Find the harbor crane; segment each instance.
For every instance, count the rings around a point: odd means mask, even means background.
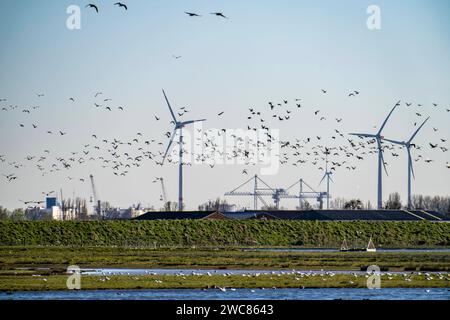
[[[280,199],[299,199],[299,206],[300,208],[304,199],[312,198],[317,200],[321,209],[323,208],[323,198],[327,196],[327,192],[318,192],[313,189],[302,179],[299,180],[286,189],[284,188],[273,188],[256,175],[255,175],[230,192],[225,193],[225,196],[249,196],[253,197],[254,205],[254,210],[258,210],[258,199],[267,207],[269,207],[263,197],[270,196],[273,200],[276,208],[280,209]],[[240,191],[242,187],[252,182],[253,180],[253,191]],[[299,194],[291,194],[288,192],[298,184],[299,186]],[[262,188],[257,184],[262,183]]]

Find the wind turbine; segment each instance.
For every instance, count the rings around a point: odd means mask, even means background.
[[[430,117],[428,117],[419,127],[413,134],[408,141],[399,141],[383,138],[383,140],[406,147],[408,158],[408,209],[412,208],[411,182],[411,174],[415,180],[415,178],[414,171],[412,161],[411,152],[410,148],[416,144],[411,143],[412,141],[420,130],[423,127]]]
[[[334,173],[330,171],[328,171],[328,156],[329,152],[327,149],[326,154],[326,166],[324,175],[319,184],[320,185],[326,177],[327,179],[327,209],[329,209],[329,204],[330,194],[329,192],[330,180],[334,183],[333,178],[332,180],[331,175]]]
[[[197,122],[205,121],[207,119],[180,121],[177,120],[164,90],[162,90],[170,112],[173,119],[175,123],[175,126],[165,153],[162,161],[161,165],[163,165],[167,155],[175,137],[176,131],[179,130],[179,180],[178,201],[178,210],[183,212],[183,130],[182,130],[185,125],[191,124]]]
[[[382,168],[383,166],[385,171],[387,175],[387,171],[386,166],[384,161],[383,152],[381,144],[381,140],[384,138],[381,134],[388,120],[396,107],[400,105],[400,101],[398,101],[392,109],[384,121],[382,125],[376,134],[356,133],[350,133],[350,135],[354,135],[356,136],[368,138],[373,138],[377,141],[378,155],[378,181],[377,204],[377,209],[382,209]]]

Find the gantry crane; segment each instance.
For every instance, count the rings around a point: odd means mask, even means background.
[[[225,193],[225,196],[252,196],[254,200],[254,210],[258,210],[258,198],[267,208],[268,206],[263,197],[266,196],[271,196],[277,209],[280,207],[280,201],[282,198],[291,199],[299,199],[299,206],[300,208],[304,199],[312,198],[317,200],[321,209],[323,208],[323,198],[327,196],[327,192],[318,192],[313,189],[302,179],[297,181],[288,188],[273,188],[256,175],[255,175],[230,192]],[[254,183],[253,191],[243,192],[245,191],[238,191],[244,186],[251,182],[253,179]],[[299,194],[289,194],[288,191],[298,184],[299,186]],[[262,183],[264,187],[258,187],[258,182]],[[307,191],[304,190],[306,186]]]

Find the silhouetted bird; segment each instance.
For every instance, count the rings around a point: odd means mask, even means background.
[[[211,13],[211,14],[224,18],[228,19],[228,17],[226,17],[223,13],[219,12],[215,12]]]
[[[94,4],[89,4],[85,6],[87,7],[85,8],[94,8],[98,14],[99,10],[98,7]]]
[[[202,16],[195,13],[187,12],[184,13],[188,15],[191,17],[200,17]]]
[[[119,5],[117,6],[122,7],[126,10],[128,10],[127,5],[124,4],[120,2],[118,2],[113,5]]]

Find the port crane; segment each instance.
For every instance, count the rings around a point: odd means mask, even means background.
[[[269,207],[263,197],[270,196],[273,200],[276,208],[279,209],[281,199],[299,199],[299,206],[301,209],[304,199],[316,199],[318,202],[321,209],[323,208],[323,198],[327,196],[327,192],[317,192],[302,179],[300,179],[287,188],[273,188],[256,175],[255,175],[231,191],[225,193],[225,196],[249,196],[253,197],[254,205],[254,210],[258,210],[258,199],[267,207]],[[241,188],[250,183],[253,181],[253,191],[241,191]],[[288,192],[298,185],[299,186],[299,190],[298,194],[291,194]],[[259,185],[262,184],[262,187]]]

